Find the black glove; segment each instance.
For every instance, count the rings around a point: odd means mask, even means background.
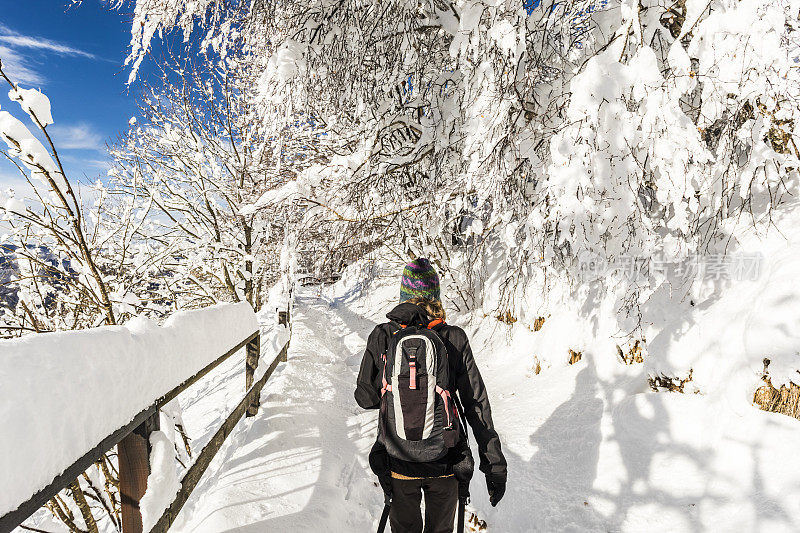
[[[468,447],[465,446],[462,452],[462,457],[458,462],[453,465],[453,469],[454,475],[459,484],[459,499],[465,499],[469,498],[469,486],[474,470],[474,461],[471,452]]]
[[[506,489],[506,474],[488,473],[486,476],[486,480],[490,503],[493,507],[496,506],[503,497]]]
[[[385,498],[384,499],[386,503],[390,502],[392,498],[392,494],[391,477],[388,473],[383,475],[379,475],[378,478],[379,483],[384,493]]]
[[[386,502],[390,501],[392,495],[391,476],[387,451],[380,443],[376,442],[369,455],[369,463],[373,472],[377,477],[381,487],[384,493]]]

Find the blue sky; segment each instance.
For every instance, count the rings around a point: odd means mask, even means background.
[[[71,182],[88,178],[91,182],[104,173],[106,157],[104,149],[106,142],[113,142],[117,134],[127,128],[129,118],[135,114],[135,88],[128,89],[125,83],[129,74],[123,65],[130,39],[130,17],[119,11],[109,9],[105,0],[84,0],[81,5],[69,7],[70,0],[0,0],[0,56],[4,70],[23,87],[40,88],[50,99],[55,123],[47,128],[55,140]],[[22,182],[15,168],[4,159],[0,164],[0,188],[19,187]],[[0,93],[0,107],[20,118],[24,117],[17,104],[7,99],[8,88],[4,81]]]

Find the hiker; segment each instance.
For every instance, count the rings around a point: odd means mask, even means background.
[[[419,258],[407,264],[403,271],[399,304],[386,315],[389,321],[375,327],[369,337],[357,380],[355,399],[365,409],[380,409],[378,438],[370,454],[370,466],[377,475],[385,495],[386,507],[379,531],[385,523],[387,509],[392,533],[423,533],[423,519],[420,506],[422,493],[425,497],[424,533],[449,533],[453,531],[454,515],[459,507],[459,528],[463,528],[463,511],[474,466],[463,421],[465,417],[477,441],[481,472],[485,474],[491,506],[496,506],[505,493],[507,469],[499,438],[493,426],[487,391],[476,364],[465,332],[461,328],[445,324],[445,313],[441,301],[438,275],[427,259]]]

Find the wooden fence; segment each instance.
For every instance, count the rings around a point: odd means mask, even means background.
[[[188,469],[181,481],[181,488],[172,503],[149,532],[154,533],[166,532],[170,527],[217,452],[242,416],[254,416],[258,410],[261,390],[280,362],[286,362],[289,342],[285,343],[262,377],[254,381],[260,353],[260,333],[256,331],[227,352],[162,397],[155,400],[151,406],[141,412],[131,421],[108,436],[69,467],[48,485],[18,507],[0,518],[0,533],[9,533],[70,484],[112,448],[117,446],[122,523],[122,533],[143,533],[143,527],[139,503],[146,490],[149,473],[150,434],[159,429],[159,409],[241,349],[246,348],[245,365],[245,395]],[[279,312],[279,324],[289,327],[289,310]]]

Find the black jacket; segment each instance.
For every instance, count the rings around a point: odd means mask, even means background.
[[[458,393],[467,420],[477,441],[480,464],[479,468],[482,472],[505,476],[507,469],[498,434],[494,429],[487,391],[475,361],[465,332],[460,327],[443,324],[433,328],[439,335],[447,348],[451,379],[451,393]],[[393,330],[389,322],[375,327],[369,337],[357,380],[355,399],[363,409],[379,408],[381,384],[380,372],[382,363],[381,356],[388,348],[389,339]],[[402,475],[415,475],[434,476],[452,472],[452,463],[457,461],[457,455],[451,453],[443,462],[434,464],[414,464],[391,459],[391,468]],[[386,315],[391,321],[406,325],[427,325],[430,320],[424,310],[413,304],[403,302]]]

